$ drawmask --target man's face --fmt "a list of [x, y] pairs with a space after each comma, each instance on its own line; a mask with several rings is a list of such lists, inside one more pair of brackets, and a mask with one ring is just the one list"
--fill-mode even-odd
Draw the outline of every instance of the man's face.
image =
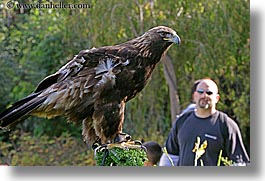
[[217, 87], [215, 83], [208, 81], [203, 81], [198, 85], [194, 96], [196, 103], [197, 107], [203, 109], [210, 109], [214, 107], [214, 109], [219, 99], [219, 96]]

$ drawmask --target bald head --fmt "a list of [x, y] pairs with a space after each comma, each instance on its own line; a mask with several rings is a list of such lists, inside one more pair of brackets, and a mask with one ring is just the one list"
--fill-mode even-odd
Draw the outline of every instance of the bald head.
[[216, 94], [218, 94], [218, 87], [217, 85], [213, 80], [209, 79], [202, 79], [198, 85], [197, 88], [198, 89], [202, 88], [205, 89], [209, 90]]

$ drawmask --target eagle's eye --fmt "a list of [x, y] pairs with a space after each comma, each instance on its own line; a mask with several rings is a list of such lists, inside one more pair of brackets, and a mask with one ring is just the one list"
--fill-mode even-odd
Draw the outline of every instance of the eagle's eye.
[[168, 33], [164, 31], [160, 31], [159, 33], [161, 37], [167, 37], [167, 35]]

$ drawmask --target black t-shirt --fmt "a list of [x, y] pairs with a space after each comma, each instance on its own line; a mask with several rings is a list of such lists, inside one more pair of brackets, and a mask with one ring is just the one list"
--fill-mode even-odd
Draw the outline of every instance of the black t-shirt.
[[220, 152], [222, 149], [222, 157], [231, 160], [235, 163], [243, 162], [248, 163], [249, 159], [243, 144], [239, 128], [236, 123], [223, 112], [218, 111], [209, 117], [205, 118], [200, 118], [196, 116], [194, 111], [183, 114], [179, 117], [174, 124], [170, 132], [165, 145], [168, 153], [175, 155], [179, 155], [179, 160], [178, 165], [182, 166], [194, 166], [195, 154], [192, 150], [193, 150], [198, 136], [200, 139], [200, 145], [207, 139], [207, 146], [205, 149], [205, 153], [200, 157], [201, 161], [198, 160], [197, 164], [199, 165], [202, 163], [206, 166], [216, 166], [217, 164]]

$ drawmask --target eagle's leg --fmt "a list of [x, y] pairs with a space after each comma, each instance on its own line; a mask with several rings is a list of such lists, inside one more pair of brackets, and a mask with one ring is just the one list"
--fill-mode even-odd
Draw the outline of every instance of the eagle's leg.
[[133, 148], [137, 143], [139, 147], [139, 141], [133, 141], [131, 136], [129, 134], [125, 133], [122, 132], [122, 127], [124, 120], [125, 101], [123, 100], [120, 102], [112, 102], [106, 103], [105, 101], [103, 105], [102, 101], [99, 96], [98, 94], [99, 98], [95, 101], [93, 117], [94, 122], [93, 123], [96, 135], [100, 136], [101, 142], [101, 143], [97, 149], [106, 149], [106, 144], [108, 148], [109, 147], [114, 147], [114, 145], [125, 148], [130, 147], [131, 144]]

